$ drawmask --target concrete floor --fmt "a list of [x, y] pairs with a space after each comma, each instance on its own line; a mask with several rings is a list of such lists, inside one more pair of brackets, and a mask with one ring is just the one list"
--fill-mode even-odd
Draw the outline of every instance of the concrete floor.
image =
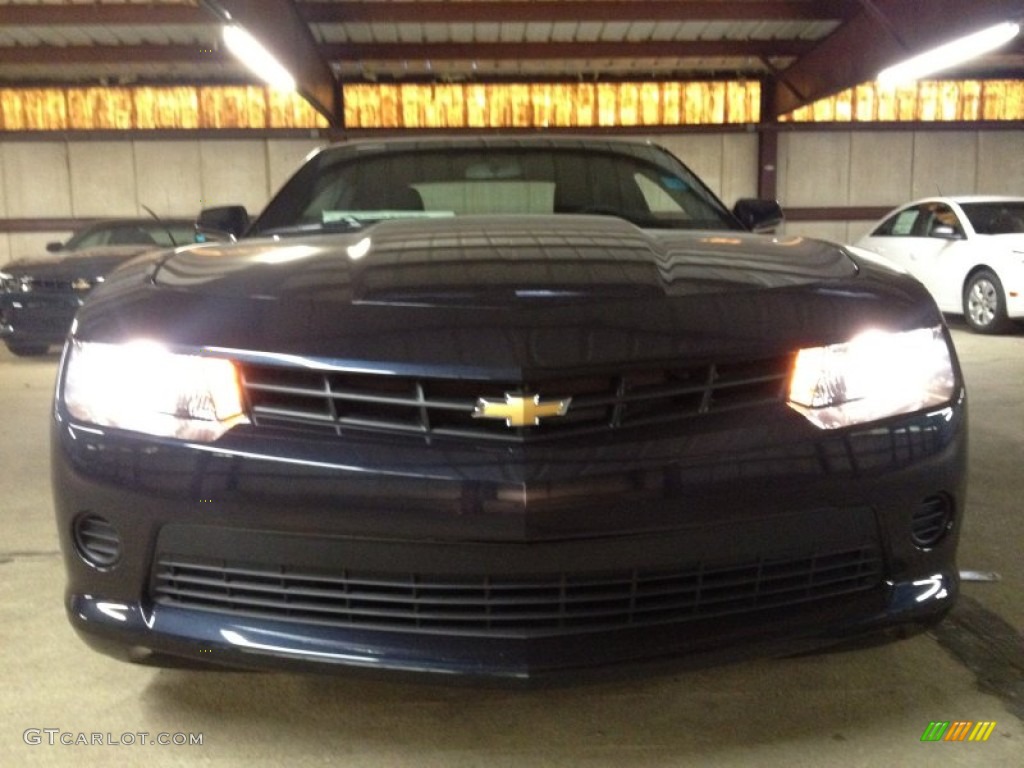
[[[971, 488], [961, 550], [961, 567], [999, 572], [1001, 582], [965, 584], [965, 600], [938, 632], [883, 647], [851, 653], [759, 662], [618, 683], [526, 693], [283, 674], [211, 673], [154, 670], [122, 664], [92, 652], [74, 636], [63, 615], [63, 585], [48, 488], [47, 421], [56, 357], [21, 361], [0, 350], [0, 510], [0, 766], [261, 765], [445, 766], [734, 766], [1021, 766], [1024, 753], [1024, 577], [1022, 500], [1024, 496], [1024, 330], [999, 338], [976, 337], [957, 324], [953, 333], [965, 367], [971, 399]], [[922, 732], [934, 720], [997, 721], [986, 743], [921, 743]], [[138, 745], [139, 733], [202, 734], [202, 745]], [[98, 738], [121, 744], [61, 745], [63, 739]], [[59, 729], [53, 746], [43, 729]]]

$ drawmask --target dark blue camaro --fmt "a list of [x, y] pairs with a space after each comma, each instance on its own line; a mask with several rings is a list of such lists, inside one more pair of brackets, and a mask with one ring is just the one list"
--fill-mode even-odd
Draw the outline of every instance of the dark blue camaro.
[[[950, 609], [957, 590], [955, 552], [965, 498], [966, 408], [962, 378], [943, 318], [918, 282], [839, 245], [748, 232], [779, 214], [774, 204], [745, 200], [731, 213], [679, 162], [656, 146], [612, 141], [469, 139], [356, 143], [326, 149], [309, 159], [238, 241], [162, 252], [113, 273], [80, 310], [63, 355], [53, 421], [53, 479], [71, 622], [92, 647], [142, 663], [253, 667], [398, 670], [524, 681], [675, 663], [708, 663], [903, 635], [935, 623]], [[224, 210], [203, 218], [230, 227]]]

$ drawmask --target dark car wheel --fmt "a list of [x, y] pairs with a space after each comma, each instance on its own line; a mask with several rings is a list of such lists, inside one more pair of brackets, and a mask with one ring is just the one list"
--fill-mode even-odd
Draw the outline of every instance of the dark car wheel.
[[22, 357], [38, 356], [46, 354], [49, 348], [48, 345], [26, 344], [13, 343], [9, 341], [5, 343], [11, 353], [17, 356]]
[[1003, 332], [1008, 325], [1003, 287], [995, 274], [987, 270], [981, 270], [971, 276], [966, 284], [963, 295], [963, 304], [964, 316], [971, 329], [977, 332], [993, 334]]

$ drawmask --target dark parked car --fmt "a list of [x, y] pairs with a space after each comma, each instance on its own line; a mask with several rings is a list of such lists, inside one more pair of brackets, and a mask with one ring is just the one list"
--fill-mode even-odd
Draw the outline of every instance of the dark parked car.
[[[961, 374], [943, 318], [919, 282], [826, 242], [752, 234], [681, 163], [655, 145], [604, 140], [467, 138], [458, 140], [352, 143], [318, 152], [277, 194], [239, 242], [150, 255], [124, 268], [95, 291], [81, 311], [61, 363], [53, 424], [53, 479], [70, 621], [91, 646], [129, 661], [157, 664], [408, 671], [522, 682], [684, 662], [702, 664], [902, 636], [932, 625], [950, 608], [958, 589], [955, 553], [965, 499], [965, 398]], [[779, 216], [776, 204], [745, 202], [736, 211], [754, 227]], [[238, 209], [205, 214], [203, 226], [246, 218]]]
[[123, 219], [95, 222], [76, 232], [66, 243], [54, 242], [48, 244], [47, 249], [53, 256], [41, 259], [22, 259], [0, 267], [0, 333], [11, 352], [17, 355], [36, 355], [45, 353], [51, 345], [63, 344], [75, 313], [90, 290], [117, 266], [147, 250], [195, 242], [195, 222], [188, 220]]

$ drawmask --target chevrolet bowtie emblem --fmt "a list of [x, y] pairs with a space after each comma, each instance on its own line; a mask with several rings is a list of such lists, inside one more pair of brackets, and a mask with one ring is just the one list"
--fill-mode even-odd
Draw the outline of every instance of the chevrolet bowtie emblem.
[[474, 418], [504, 419], [509, 427], [535, 426], [539, 424], [541, 418], [545, 418], [565, 415], [571, 402], [571, 398], [541, 401], [539, 395], [515, 395], [506, 393], [503, 400], [484, 398], [478, 398], [473, 414]]

